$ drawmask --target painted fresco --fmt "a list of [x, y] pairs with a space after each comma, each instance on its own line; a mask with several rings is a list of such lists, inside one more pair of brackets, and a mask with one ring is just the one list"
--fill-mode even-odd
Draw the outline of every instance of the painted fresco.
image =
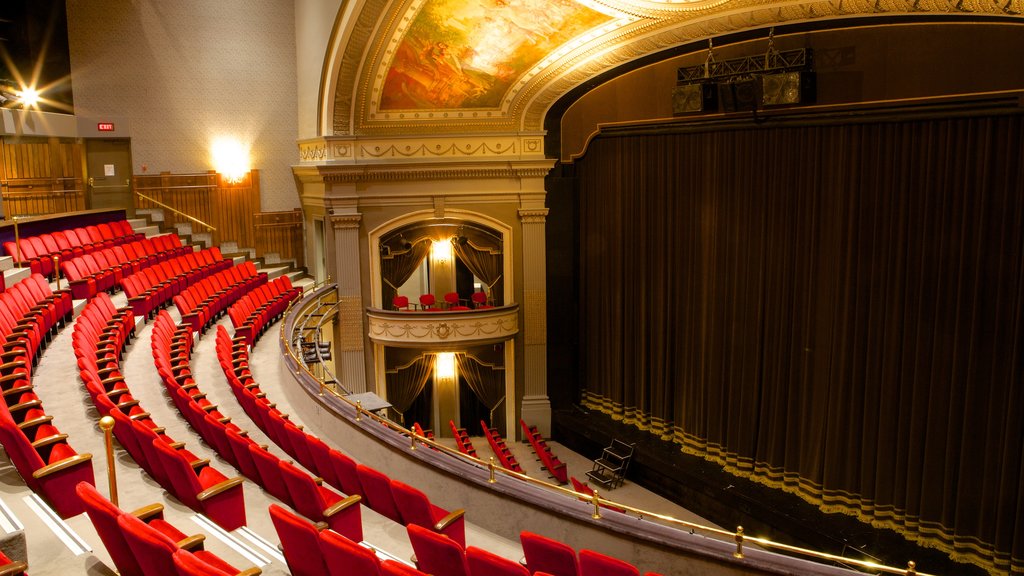
[[572, 38], [608, 21], [612, 18], [571, 0], [427, 0], [400, 43], [385, 80], [379, 110], [475, 108], [498, 108], [503, 96], [515, 80], [548, 54]]

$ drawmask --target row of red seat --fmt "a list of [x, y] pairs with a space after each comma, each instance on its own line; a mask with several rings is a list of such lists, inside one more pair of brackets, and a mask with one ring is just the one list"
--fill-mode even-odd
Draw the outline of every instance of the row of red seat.
[[60, 266], [63, 276], [68, 280], [70, 288], [75, 299], [91, 298], [99, 291], [109, 292], [115, 289], [125, 276], [129, 276], [158, 263], [193, 251], [191, 247], [182, 245], [178, 236], [174, 234], [167, 234], [114, 246], [61, 261]]
[[31, 367], [38, 352], [58, 326], [72, 315], [72, 302], [68, 292], [51, 293], [49, 285], [41, 275], [35, 274], [18, 283], [0, 295], [0, 322], [3, 338], [3, 363], [0, 367], [0, 389], [2, 393], [0, 404], [0, 441], [15, 467], [30, 488], [44, 498], [63, 517], [70, 517], [83, 511], [72, 493], [74, 485], [81, 480], [93, 481], [94, 475], [90, 454], [78, 454], [69, 444], [67, 434], [62, 433], [53, 422], [53, 417], [46, 413], [31, 381]]
[[83, 503], [85, 510], [121, 576], [191, 576], [195, 575], [216, 576], [220, 574], [254, 576], [261, 574], [261, 570], [254, 568], [241, 572], [216, 555], [204, 549], [204, 535], [188, 536], [163, 518], [163, 505], [153, 504], [131, 512], [125, 512], [111, 502], [89, 483], [81, 482], [75, 488], [76, 493]]
[[[119, 367], [119, 358], [127, 340], [128, 325], [134, 327], [134, 315], [129, 308], [115, 310], [107, 294], [101, 293], [89, 301], [76, 322], [73, 337], [73, 347], [79, 363], [80, 374], [101, 416], [110, 415], [114, 420], [114, 433], [121, 444], [142, 468], [186, 505], [206, 515], [229, 531], [245, 524], [245, 512], [240, 478], [229, 479], [211, 466], [208, 460], [201, 459], [167, 434], [133, 398]], [[103, 327], [103, 332], [95, 333], [98, 327]]]
[[560, 484], [564, 484], [568, 482], [568, 475], [565, 463], [561, 462], [553, 453], [542, 436], [538, 432], [537, 428], [528, 426], [523, 419], [519, 419], [525, 437], [530, 444], [545, 470]]
[[453, 420], [449, 420], [449, 425], [456, 441], [457, 447], [459, 451], [472, 457], [477, 458], [477, 452], [473, 446], [468, 433], [465, 428], [460, 428], [456, 426]]
[[205, 277], [234, 266], [231, 260], [224, 259], [218, 248], [214, 247], [196, 252], [189, 252], [184, 255], [161, 262], [122, 279], [120, 284], [135, 315], [144, 318], [150, 317], [159, 309], [171, 302], [172, 298], [190, 285]]
[[492, 428], [483, 420], [481, 420], [481, 426], [484, 432], [486, 438], [492, 450], [497, 456], [502, 467], [515, 472], [522, 473], [522, 468], [513, 454], [506, 444], [504, 439], [500, 434], [496, 428]]
[[112, 222], [68, 229], [32, 236], [20, 238], [18, 242], [8, 241], [3, 243], [4, 250], [15, 260], [15, 264], [20, 267], [29, 266], [32, 272], [51, 277], [54, 272], [53, 257], [58, 255], [62, 261], [98, 250], [116, 245], [143, 239], [145, 235], [134, 231], [126, 220]]
[[173, 297], [173, 301], [184, 321], [191, 325], [193, 331], [203, 332], [217, 319], [226, 312], [229, 306], [251, 290], [268, 282], [266, 273], [258, 272], [253, 263], [248, 260], [240, 265], [231, 267], [201, 279]]
[[287, 276], [282, 276], [265, 284], [246, 294], [236, 302], [229, 307], [228, 313], [235, 331], [235, 336], [244, 336], [248, 344], [252, 345], [267, 327], [280, 318], [290, 303], [302, 294], [302, 289], [293, 285]]
[[[581, 550], [578, 556], [573, 548], [559, 541], [523, 530], [520, 535], [527, 571], [535, 576], [640, 576], [639, 570], [630, 563], [590, 550]], [[644, 576], [661, 576], [653, 572], [647, 572]]]

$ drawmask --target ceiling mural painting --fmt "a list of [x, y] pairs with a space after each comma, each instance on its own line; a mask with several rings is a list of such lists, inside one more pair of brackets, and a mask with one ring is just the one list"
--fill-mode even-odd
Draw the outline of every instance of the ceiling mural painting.
[[544, 58], [564, 44], [592, 29], [610, 21], [614, 17], [572, 0], [427, 0], [399, 44], [386, 74], [378, 109], [382, 111], [472, 108], [499, 108], [503, 98], [515, 82]]

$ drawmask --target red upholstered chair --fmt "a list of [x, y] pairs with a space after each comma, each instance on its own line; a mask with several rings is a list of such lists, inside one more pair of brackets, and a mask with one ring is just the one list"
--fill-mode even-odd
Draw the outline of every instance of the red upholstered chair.
[[433, 576], [471, 576], [465, 553], [461, 546], [449, 538], [440, 534], [414, 524], [409, 524], [407, 530], [415, 555], [418, 569]]
[[172, 562], [178, 576], [256, 576], [262, 573], [261, 569], [253, 567], [244, 571], [240, 571], [217, 557], [202, 556], [183, 550], [177, 550], [172, 555]]
[[471, 309], [467, 306], [460, 304], [459, 296], [457, 292], [449, 292], [444, 295], [444, 298], [448, 311], [463, 311]]
[[[573, 490], [579, 493], [593, 496], [593, 489], [573, 476], [568, 477], [573, 485]], [[600, 506], [604, 508], [618, 512], [625, 513], [624, 509], [608, 505], [602, 503]], [[584, 497], [579, 499], [590, 502], [592, 500], [586, 500]]]
[[357, 472], [357, 464], [353, 459], [335, 449], [331, 449], [329, 455], [331, 464], [336, 474], [341, 491], [348, 495], [358, 494], [366, 498]]
[[[179, 576], [179, 572], [174, 565], [173, 554], [181, 548], [170, 538], [131, 515], [123, 514], [116, 519], [123, 536], [139, 564], [145, 576]], [[237, 571], [214, 554], [204, 551], [196, 551], [199, 558], [206, 563], [223, 570], [229, 574], [234, 575]]]
[[386, 560], [381, 563], [381, 572], [382, 576], [428, 576], [427, 574], [400, 562], [392, 560]]
[[474, 292], [471, 296], [471, 300], [474, 304], [474, 308], [479, 309], [491, 308], [494, 306], [489, 303], [487, 294], [482, 291]]
[[174, 495], [192, 509], [201, 512], [226, 530], [233, 530], [246, 524], [242, 484], [244, 480], [240, 475], [229, 479], [209, 465], [195, 467], [184, 457], [162, 440], [153, 440], [154, 452], [158, 457], [173, 486]]
[[307, 437], [307, 445], [315, 463], [316, 467], [314, 471], [322, 478], [325, 483], [347, 494], [339, 481], [335, 470], [331, 462], [330, 454], [331, 448], [316, 436], [309, 434]]
[[360, 508], [358, 504], [361, 499], [357, 494], [344, 498], [328, 488], [317, 485], [312, 477], [289, 462], [282, 460], [279, 464], [285, 484], [292, 498], [292, 503], [297, 511], [311, 520], [325, 522], [333, 530], [354, 541], [361, 541], [363, 537]]
[[293, 576], [322, 576], [329, 573], [321, 550], [319, 536], [320, 529], [309, 521], [275, 504], [270, 504], [269, 511], [272, 522], [278, 535], [289, 570]]
[[419, 297], [419, 301], [421, 309], [435, 311], [439, 309], [436, 306], [436, 300], [434, 294], [424, 294]]
[[320, 548], [324, 561], [328, 568], [327, 574], [331, 576], [377, 576], [381, 574], [380, 567], [380, 561], [372, 550], [329, 530], [324, 530], [319, 533]]
[[554, 576], [580, 576], [575, 550], [571, 547], [561, 542], [523, 530], [520, 536], [526, 562], [526, 566], [530, 573], [546, 572]]
[[496, 555], [480, 548], [471, 546], [465, 550], [471, 576], [530, 576], [530, 572], [516, 562]]
[[358, 463], [356, 469], [367, 504], [371, 509], [396, 522], [402, 523], [402, 517], [395, 502], [391, 487], [390, 480], [386, 475], [370, 467]]
[[410, 307], [409, 300], [407, 296], [395, 296], [392, 301], [393, 307], [396, 310], [403, 311], [407, 311], [411, 309]]
[[589, 550], [584, 549], [579, 552], [579, 564], [581, 576], [640, 576], [639, 570], [635, 566], [624, 561]]
[[271, 495], [292, 506], [291, 495], [284, 481], [279, 464], [279, 458], [264, 448], [252, 443], [249, 447], [250, 454], [262, 480], [261, 485]]
[[392, 478], [391, 485], [393, 497], [400, 513], [404, 524], [415, 524], [447, 536], [465, 548], [465, 530], [464, 509], [459, 509], [449, 512], [431, 503], [426, 495], [417, 489]]
[[[117, 520], [124, 512], [99, 493], [95, 487], [86, 482], [80, 482], [76, 487], [76, 493], [82, 500], [86, 511], [100, 538], [121, 576], [144, 576], [142, 569], [127, 542], [118, 524]], [[188, 538], [174, 526], [163, 520], [163, 506], [156, 504], [129, 513], [166, 536], [180, 547], [187, 547], [191, 549], [201, 549], [203, 539], [199, 537]], [[0, 575], [5, 573], [0, 569]]]

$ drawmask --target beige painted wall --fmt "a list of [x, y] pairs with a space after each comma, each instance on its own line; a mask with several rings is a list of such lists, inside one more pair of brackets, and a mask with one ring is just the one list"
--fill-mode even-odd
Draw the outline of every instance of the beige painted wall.
[[263, 211], [291, 209], [300, 206], [290, 165], [298, 163], [295, 8], [292, 0], [173, 0], [67, 0], [68, 31], [76, 115], [97, 118], [112, 116], [127, 117], [131, 122], [134, 171], [140, 173], [144, 164], [150, 173], [206, 171], [213, 168], [210, 151], [212, 141], [219, 136], [231, 136], [250, 146], [252, 167], [260, 169]]
[[298, 97], [298, 138], [308, 138], [321, 135], [318, 129], [318, 109], [323, 70], [325, 61], [329, 56], [329, 44], [339, 10], [342, 4], [341, 0], [294, 0], [295, 8], [297, 93]]

